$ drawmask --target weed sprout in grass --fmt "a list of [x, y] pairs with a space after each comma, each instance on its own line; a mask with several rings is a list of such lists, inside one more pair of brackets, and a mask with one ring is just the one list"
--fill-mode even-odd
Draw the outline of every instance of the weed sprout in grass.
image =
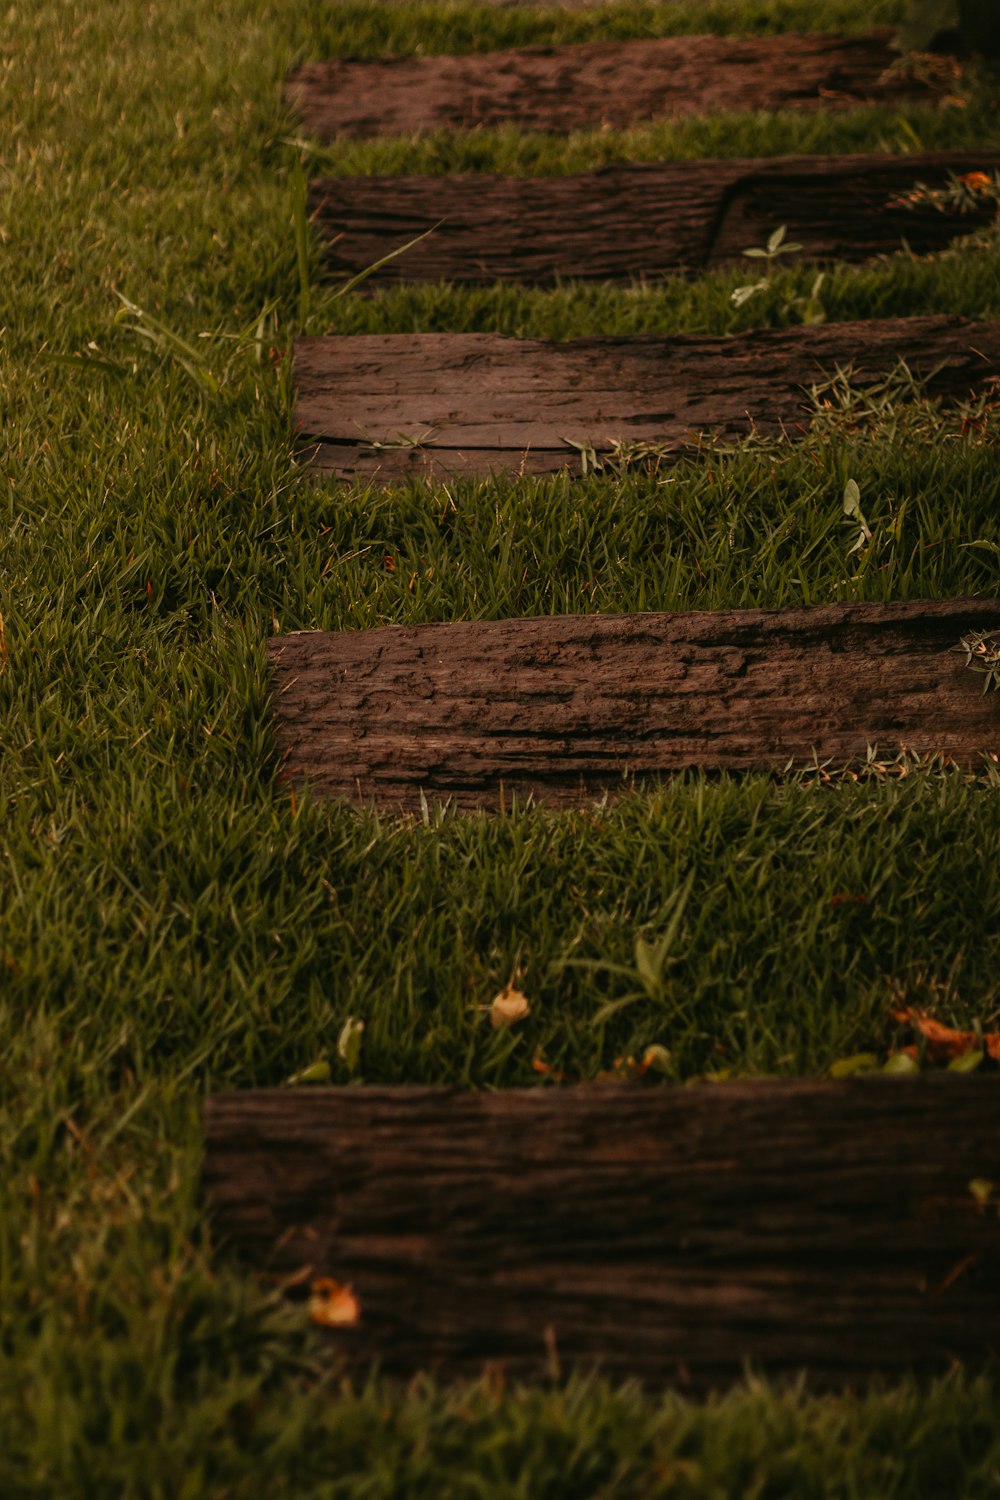
[[[739, 286], [732, 291], [729, 298], [736, 308], [740, 308], [759, 293], [770, 290], [772, 285], [772, 268], [781, 257], [800, 253], [804, 248], [803, 244], [786, 240], [787, 227], [783, 225], [774, 230], [763, 247], [749, 247], [742, 252], [745, 257], [764, 261], [765, 275], [757, 281]], [[820, 296], [827, 274], [820, 271], [815, 277], [808, 295], [791, 295], [783, 302], [782, 311], [785, 318], [793, 318], [807, 326], [817, 325], [825, 321], [827, 315]]]
[[957, 648], [965, 654], [966, 666], [983, 677], [983, 693], [1000, 688], [1000, 634], [975, 632], [963, 638]]

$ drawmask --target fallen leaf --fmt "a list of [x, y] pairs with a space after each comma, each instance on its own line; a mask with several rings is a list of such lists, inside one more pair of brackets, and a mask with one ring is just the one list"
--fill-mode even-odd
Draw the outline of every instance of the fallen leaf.
[[490, 1007], [491, 1024], [496, 1029], [505, 1029], [527, 1018], [530, 1013], [530, 1002], [526, 996], [511, 985], [508, 985], [494, 997]]
[[549, 1077], [555, 1083], [563, 1083], [567, 1081], [567, 1075], [562, 1071], [546, 1063], [540, 1056], [536, 1055], [532, 1061], [531, 1068], [537, 1074]]
[[601, 1084], [606, 1084], [610, 1083], [619, 1084], [630, 1082], [643, 1076], [645, 1070], [640, 1062], [638, 1063], [633, 1055], [615, 1057], [610, 1069], [602, 1069], [597, 1073], [594, 1082]]
[[898, 1075], [909, 1075], [919, 1072], [919, 1061], [905, 1050], [901, 1050], [891, 1053], [881, 1070], [883, 1074]]
[[651, 1044], [645, 1049], [641, 1065], [643, 1073], [652, 1071], [667, 1075], [673, 1074], [673, 1063], [672, 1056], [669, 1050], [660, 1044]]
[[927, 1057], [932, 1061], [948, 1061], [971, 1051], [984, 1051], [991, 1060], [1000, 1063], [1000, 1033], [983, 1033], [960, 1031], [947, 1026], [931, 1017], [910, 1007], [904, 1007], [891, 1012], [892, 1019], [898, 1023], [911, 1026], [925, 1040]]
[[324, 1059], [320, 1059], [286, 1079], [286, 1086], [298, 1086], [328, 1082], [331, 1076], [331, 1070], [329, 1062]]
[[981, 1065], [984, 1055], [983, 1051], [977, 1048], [973, 1048], [966, 1052], [958, 1055], [948, 1063], [948, 1071], [960, 1073], [967, 1073], [975, 1071]]
[[844, 1078], [858, 1074], [876, 1071], [879, 1065], [877, 1056], [870, 1052], [861, 1052], [839, 1059], [830, 1066], [829, 1073], [832, 1078]]
[[332, 1278], [324, 1277], [313, 1280], [309, 1305], [309, 1321], [321, 1326], [332, 1327], [352, 1326], [359, 1322], [361, 1314], [360, 1304], [351, 1287], [343, 1285]]
[[337, 1048], [338, 1056], [345, 1064], [349, 1075], [357, 1070], [360, 1060], [362, 1037], [365, 1027], [364, 1021], [354, 1017], [347, 1017], [338, 1036]]

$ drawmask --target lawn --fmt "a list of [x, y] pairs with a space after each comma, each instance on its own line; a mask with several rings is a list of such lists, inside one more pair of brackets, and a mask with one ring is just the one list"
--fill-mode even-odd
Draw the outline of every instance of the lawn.
[[[585, 1079], [653, 1042], [669, 1049], [676, 1081], [708, 1072], [820, 1076], [845, 1054], [890, 1046], [892, 998], [905, 995], [957, 1024], [987, 1023], [1000, 1007], [1000, 816], [996, 775], [905, 763], [863, 776], [683, 777], [580, 812], [389, 819], [293, 797], [275, 775], [263, 645], [273, 631], [571, 612], [771, 605], [996, 594], [1000, 489], [995, 414], [845, 397], [803, 445], [759, 444], [657, 472], [383, 491], [312, 486], [294, 462], [288, 351], [294, 333], [491, 330], [526, 335], [717, 332], [798, 321], [816, 274], [788, 256], [769, 289], [736, 308], [730, 296], [756, 266], [647, 287], [411, 288], [343, 297], [323, 281], [317, 245], [304, 280], [296, 245], [302, 172], [467, 171], [569, 172], [616, 159], [1000, 146], [995, 86], [970, 76], [959, 104], [822, 116], [735, 117], [550, 138], [504, 130], [319, 149], [302, 139], [280, 96], [284, 72], [302, 58], [701, 30], [864, 29], [899, 16], [893, 0], [667, 0], [569, 12], [286, 0], [12, 0], [0, 26], [0, 340], [4, 497], [0, 544], [0, 1492], [5, 1496], [253, 1497], [830, 1496], [988, 1496], [1000, 1488], [996, 1382], [955, 1371], [940, 1381], [823, 1398], [756, 1378], [704, 1404], [575, 1375], [559, 1387], [346, 1385], [297, 1305], [240, 1273], [213, 1242], [198, 1202], [201, 1100], [213, 1089], [279, 1085], [324, 1063], [335, 1082], [450, 1082], [483, 1088], [539, 1082], [534, 1057]], [[829, 319], [941, 311], [1000, 318], [1000, 240], [988, 236], [935, 258], [830, 269], [820, 294]], [[689, 880], [675, 963], [661, 1001], [598, 1013], [626, 990], [636, 935], [656, 935]], [[481, 1008], [512, 976], [533, 1001], [528, 1022], [498, 1033]], [[859, 553], [841, 506], [853, 478], [874, 539]], [[336, 1043], [348, 1017], [365, 1021], [360, 1059], [350, 1076]]]

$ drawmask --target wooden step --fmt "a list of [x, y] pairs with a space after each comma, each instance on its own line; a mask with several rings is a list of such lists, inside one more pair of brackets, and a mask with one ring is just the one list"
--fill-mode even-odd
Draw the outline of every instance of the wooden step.
[[305, 64], [289, 77], [286, 96], [300, 114], [307, 134], [329, 142], [339, 136], [368, 137], [514, 124], [524, 129], [558, 132], [629, 125], [656, 117], [793, 108], [846, 109], [872, 101], [883, 103], [934, 96], [925, 83], [886, 73], [899, 59], [891, 45], [892, 29], [854, 36], [814, 33], [751, 37], [686, 36], [525, 48], [460, 56], [444, 55], [366, 59], [340, 58]]
[[794, 436], [807, 430], [815, 410], [807, 391], [837, 370], [851, 368], [860, 387], [883, 379], [903, 359], [914, 374], [929, 377], [929, 394], [962, 400], [1000, 371], [1000, 322], [978, 323], [955, 317], [939, 316], [761, 330], [732, 337], [693, 336], [579, 339], [559, 342], [479, 334], [419, 334], [305, 338], [295, 341], [296, 426], [312, 441], [307, 455], [314, 464], [347, 479], [376, 477], [382, 482], [463, 475], [541, 473], [581, 467], [621, 445], [651, 447], [659, 459], [699, 443], [702, 435], [727, 443], [750, 433]]
[[[786, 262], [839, 260], [858, 262], [907, 247], [919, 255], [942, 249], [954, 238], [989, 224], [997, 214], [991, 201], [975, 212], [943, 211], [931, 204], [906, 207], [902, 200], [919, 184], [940, 189], [952, 175], [1000, 170], [1000, 153], [939, 152], [903, 157], [873, 155], [696, 161], [614, 167], [563, 178], [525, 178], [473, 176], [329, 178], [311, 184], [311, 210], [326, 241], [326, 261], [332, 272], [354, 275], [429, 230], [434, 232], [383, 268], [368, 284], [440, 280], [469, 285], [504, 280], [546, 285], [563, 278], [627, 281], [740, 261], [745, 249], [762, 246], [775, 229], [785, 224], [788, 240], [803, 247]], [[746, 258], [747, 280], [754, 279], [761, 266]]]
[[236, 1093], [209, 1098], [205, 1111], [204, 1188], [214, 1232], [255, 1269], [304, 1283], [324, 1274], [353, 1287], [361, 1320], [330, 1334], [347, 1363], [398, 1375], [476, 1376], [489, 1361], [528, 1377], [597, 1364], [608, 1374], [700, 1388], [740, 1377], [746, 1361], [777, 1376], [806, 1367], [818, 1385], [985, 1360], [1000, 1351], [1000, 1089], [994, 1079], [938, 1076], [816, 1082], [751, 1082], [689, 1087], [536, 1089], [488, 1094], [419, 1087]]
[[575, 804], [626, 789], [626, 778], [648, 778], [690, 767], [737, 770], [832, 760], [838, 766], [865, 761], [869, 746], [887, 754], [940, 752], [972, 767], [1000, 749], [1000, 693], [984, 693], [982, 675], [968, 668], [959, 644], [964, 636], [1000, 630], [1000, 599], [671, 614], [568, 616], [291, 634], [268, 641], [277, 741], [287, 779], [323, 797], [370, 802], [384, 809], [419, 812], [422, 797], [468, 809], [509, 807], [513, 796], [554, 805]]

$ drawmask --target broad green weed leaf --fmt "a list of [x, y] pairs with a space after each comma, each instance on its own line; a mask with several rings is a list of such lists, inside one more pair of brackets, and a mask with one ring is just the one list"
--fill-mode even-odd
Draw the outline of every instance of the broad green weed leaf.
[[966, 1052], [960, 1054], [951, 1060], [948, 1065], [948, 1071], [959, 1073], [969, 1073], [978, 1069], [983, 1060], [984, 1054], [982, 1050], [973, 1048]]
[[861, 1073], [877, 1071], [879, 1067], [878, 1059], [874, 1053], [868, 1052], [861, 1052], [838, 1060], [830, 1066], [829, 1073], [832, 1078], [842, 1078]]
[[286, 1079], [286, 1086], [298, 1086], [327, 1083], [331, 1077], [331, 1068], [329, 1062], [324, 1059], [320, 1059]]
[[846, 517], [860, 520], [861, 516], [860, 500], [861, 496], [860, 487], [853, 478], [849, 478], [846, 483], [843, 494], [843, 512]]
[[897, 1052], [892, 1054], [882, 1068], [883, 1074], [896, 1075], [910, 1075], [919, 1073], [920, 1069], [917, 1061], [906, 1052]]

